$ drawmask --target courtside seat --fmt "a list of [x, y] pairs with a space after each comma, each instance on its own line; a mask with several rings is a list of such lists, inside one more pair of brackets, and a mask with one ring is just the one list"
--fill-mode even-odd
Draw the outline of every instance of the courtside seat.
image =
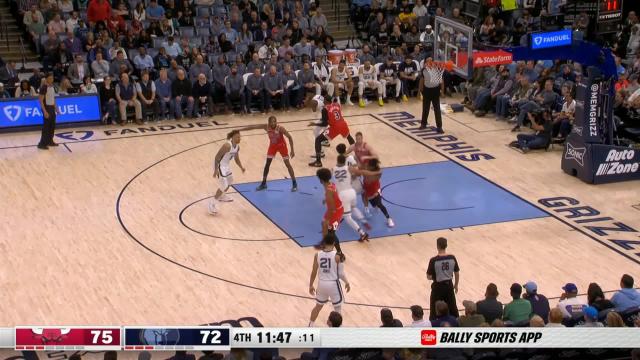
[[634, 308], [626, 310], [626, 311], [620, 313], [621, 316], [626, 325], [630, 327], [634, 327], [634, 324], [636, 320], [640, 319], [640, 307], [634, 307]]

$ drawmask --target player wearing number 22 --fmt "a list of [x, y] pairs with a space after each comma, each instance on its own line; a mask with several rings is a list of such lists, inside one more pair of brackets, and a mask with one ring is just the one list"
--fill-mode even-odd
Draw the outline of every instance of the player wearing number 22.
[[[295, 157], [293, 139], [285, 128], [277, 124], [277, 120], [275, 116], [270, 116], [267, 125], [259, 125], [247, 126], [238, 130], [243, 131], [257, 129], [262, 129], [266, 131], [270, 141], [267, 153], [267, 158], [263, 173], [263, 178], [261, 183], [256, 190], [259, 191], [267, 189], [266, 181], [271, 163], [274, 157], [279, 153], [282, 157], [286, 167], [292, 180], [292, 186], [291, 191], [293, 192], [297, 191], [297, 184], [293, 168], [289, 159]], [[288, 140], [292, 151], [289, 153], [285, 139], [285, 136]]]
[[[344, 260], [340, 255], [339, 248], [337, 252], [335, 247], [337, 239], [332, 231], [323, 236], [322, 249], [314, 257], [309, 286], [309, 293], [316, 298], [317, 303], [313, 309], [310, 316], [309, 326], [313, 326], [324, 304], [331, 300], [335, 311], [341, 312], [341, 306], [344, 302], [344, 297], [340, 280], [345, 283], [346, 292], [350, 292], [350, 285], [346, 277], [344, 269]], [[319, 277], [317, 291], [314, 287], [316, 276]]]
[[[321, 109], [321, 123], [310, 122], [308, 126], [313, 126], [320, 128], [328, 126], [328, 127], [323, 133], [318, 135], [315, 140], [315, 147], [316, 161], [309, 163], [309, 166], [316, 167], [322, 167], [321, 157], [322, 157], [321, 149], [323, 141], [332, 140], [339, 135], [347, 139], [347, 140], [351, 146], [356, 142], [350, 134], [348, 125], [341, 112], [341, 106], [339, 103], [337, 98], [334, 98], [332, 102]], [[314, 110], [323, 103], [316, 100], [312, 100], [312, 105]]]

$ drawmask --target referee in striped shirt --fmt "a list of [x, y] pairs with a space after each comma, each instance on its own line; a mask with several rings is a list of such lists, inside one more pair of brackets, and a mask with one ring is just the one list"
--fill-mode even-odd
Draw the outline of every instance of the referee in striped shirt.
[[447, 303], [449, 310], [449, 314], [457, 318], [459, 315], [456, 303], [456, 297], [455, 295], [458, 291], [458, 286], [460, 278], [459, 271], [459, 266], [455, 256], [446, 252], [447, 246], [447, 239], [443, 237], [437, 238], [437, 245], [438, 255], [430, 259], [427, 270], [427, 278], [432, 281], [430, 297], [430, 321], [436, 317], [436, 312], [435, 305], [437, 301], [443, 301]]
[[420, 129], [425, 129], [428, 124], [428, 118], [430, 110], [430, 106], [433, 105], [437, 129], [437, 133], [444, 133], [442, 126], [442, 118], [440, 106], [440, 95], [441, 87], [443, 90], [443, 75], [444, 69], [441, 67], [433, 63], [433, 59], [430, 57], [425, 60], [423, 68], [421, 72], [420, 84], [420, 88], [422, 92], [423, 100], [423, 106], [421, 124]]

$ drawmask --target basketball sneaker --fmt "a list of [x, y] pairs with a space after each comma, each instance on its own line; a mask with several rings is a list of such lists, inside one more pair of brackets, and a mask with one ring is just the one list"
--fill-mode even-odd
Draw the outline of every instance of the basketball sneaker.
[[261, 191], [267, 189], [267, 187], [266, 183], [261, 183], [256, 189], [256, 191]]
[[320, 144], [325, 147], [330, 147], [330, 142], [328, 140], [325, 140]]
[[364, 108], [365, 106], [365, 101], [362, 99], [360, 99], [359, 102], [359, 107]]
[[208, 207], [208, 211], [210, 215], [217, 215], [218, 212], [215, 204], [215, 200], [213, 200], [209, 203]]
[[318, 168], [322, 167], [322, 163], [321, 162], [316, 160], [316, 161], [309, 163], [308, 165], [312, 167], [318, 167]]
[[387, 221], [387, 226], [391, 228], [393, 228], [395, 225], [392, 219], [390, 218], [388, 218]]
[[369, 241], [369, 235], [365, 232], [361, 234], [359, 240], [357, 241], [362, 242]]
[[369, 218], [370, 216], [371, 218], [371, 212], [369, 207], [368, 206], [364, 208], [365, 217]]
[[408, 97], [406, 95], [402, 95], [402, 101], [404, 102], [408, 102]]
[[218, 199], [218, 201], [225, 202], [233, 202], [234, 200], [229, 195], [225, 193]]
[[379, 98], [378, 101], [379, 106], [384, 106], [384, 102], [382, 98]]
[[297, 184], [298, 183], [295, 183], [292, 185], [291, 192], [297, 192], [298, 189]]
[[346, 104], [352, 106], [354, 105], [352, 101], [351, 102], [350, 98], [347, 98]]

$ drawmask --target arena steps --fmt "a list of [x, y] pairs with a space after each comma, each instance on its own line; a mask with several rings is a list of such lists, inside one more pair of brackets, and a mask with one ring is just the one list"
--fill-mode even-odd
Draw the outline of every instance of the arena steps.
[[[349, 6], [347, 1], [341, 0], [336, 0], [336, 4], [339, 4], [339, 11], [335, 11], [338, 6], [331, 8], [333, 4], [325, 5], [323, 7], [325, 16], [327, 17], [329, 32], [334, 38], [335, 41], [348, 40], [354, 33], [353, 25], [348, 22], [349, 16]], [[330, 7], [326, 10], [327, 5]]]
[[[21, 50], [20, 39], [22, 36], [22, 32], [18, 25], [18, 20], [10, 11], [8, 0], [0, 0], [0, 56], [5, 61], [15, 61], [18, 63], [22, 63], [23, 59], [23, 53]], [[38, 61], [39, 57], [31, 48], [23, 38], [24, 48], [24, 61], [29, 62]]]

